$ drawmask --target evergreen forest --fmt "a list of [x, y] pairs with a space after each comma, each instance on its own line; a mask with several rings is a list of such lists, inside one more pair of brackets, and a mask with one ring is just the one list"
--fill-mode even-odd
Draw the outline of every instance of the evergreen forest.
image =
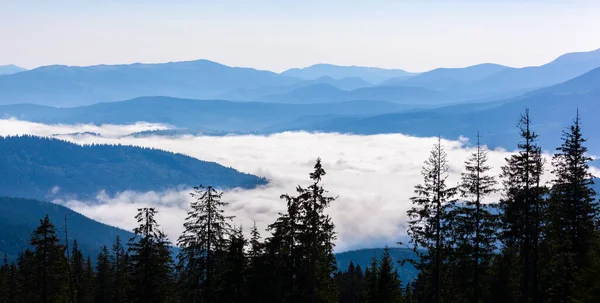
[[[409, 200], [396, 203], [409, 203], [407, 233], [391, 241], [407, 238], [416, 257], [398, 261], [415, 267], [419, 274], [410, 281], [401, 281], [402, 269], [391, 256], [389, 248], [363, 268], [352, 262], [340, 269], [334, 255], [336, 236], [335, 223], [326, 210], [338, 198], [324, 187], [325, 170], [320, 159], [316, 160], [306, 185], [298, 185], [296, 192], [279, 196], [286, 208], [263, 234], [256, 225], [244, 231], [226, 211], [227, 200], [221, 191], [210, 185], [193, 187], [189, 216], [182, 223], [184, 231], [178, 239], [169, 239], [156, 220], [157, 208], [141, 208], [134, 214], [137, 224], [130, 239], [115, 237], [113, 245], [101, 247], [97, 255], [84, 255], [75, 237], [69, 238], [68, 229], [60, 230], [55, 225], [61, 218], [43, 217], [30, 235], [29, 248], [20, 252], [13, 262], [6, 257], [0, 265], [0, 302], [21, 303], [95, 302], [110, 303], [134, 302], [297, 303], [451, 303], [515, 303], [562, 302], [585, 303], [600, 302], [600, 212], [589, 165], [592, 159], [587, 151], [586, 138], [578, 113], [562, 135], [562, 144], [555, 149], [551, 159], [544, 156], [527, 109], [517, 121], [519, 144], [502, 166], [500, 175], [491, 175], [485, 147], [478, 141], [471, 154], [464, 162], [460, 183], [449, 183], [450, 164], [440, 138], [423, 164], [422, 181], [414, 186], [414, 196]], [[552, 174], [552, 182], [542, 181], [545, 174]], [[502, 197], [494, 202], [491, 197]]]

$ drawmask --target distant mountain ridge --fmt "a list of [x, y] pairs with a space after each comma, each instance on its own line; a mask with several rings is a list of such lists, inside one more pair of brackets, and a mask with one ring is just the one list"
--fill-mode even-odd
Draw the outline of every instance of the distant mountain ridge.
[[258, 101], [265, 102], [288, 103], [296, 103], [300, 104], [315, 103], [341, 102], [361, 100], [366, 100], [379, 101], [410, 105], [442, 104], [461, 101], [465, 101], [465, 97], [458, 95], [447, 94], [420, 87], [402, 86], [377, 86], [360, 88], [349, 91], [342, 90], [328, 84], [322, 83], [296, 89], [284, 94], [275, 95], [271, 95], [259, 98]]
[[14, 65], [0, 65], [0, 75], [7, 75], [14, 74], [19, 72], [26, 71], [27, 69]]
[[342, 66], [330, 64], [316, 64], [302, 68], [293, 68], [280, 73], [282, 75], [307, 80], [316, 79], [325, 76], [337, 79], [352, 77], [356, 77], [361, 78], [369, 82], [376, 84], [380, 83], [390, 78], [397, 77], [410, 77], [416, 74], [399, 69], [389, 69], [373, 67], [353, 66]]
[[235, 101], [256, 101], [271, 95], [285, 94], [295, 90], [321, 84], [326, 84], [341, 90], [352, 90], [372, 86], [372, 84], [358, 77], [351, 77], [336, 79], [326, 76], [324, 76], [319, 78], [311, 80], [304, 80], [287, 86], [269, 87], [264, 87], [253, 89], [237, 89], [218, 96], [219, 99]]
[[583, 134], [590, 137], [588, 144], [590, 153], [595, 154], [600, 153], [600, 140], [594, 140], [593, 134], [600, 126], [600, 120], [595, 118], [600, 112], [600, 81], [596, 81], [600, 74], [600, 69], [596, 69], [574, 79], [512, 99], [480, 104], [463, 104], [423, 110], [415, 110], [362, 117], [335, 117], [310, 124], [292, 121], [286, 125], [282, 125], [277, 129], [272, 129], [273, 132], [298, 130], [363, 134], [401, 133], [420, 137], [441, 136], [450, 139], [457, 139], [461, 136], [472, 137], [479, 131], [485, 143], [493, 148], [502, 147], [511, 150], [516, 149], [518, 137], [516, 122], [527, 107], [530, 111], [534, 129], [539, 135], [540, 143], [545, 150], [553, 151], [561, 142], [561, 131], [570, 126], [578, 108], [582, 119]]
[[191, 157], [155, 149], [116, 145], [87, 145], [83, 146], [56, 139], [25, 136], [0, 138], [0, 166], [2, 174], [11, 178], [0, 178], [0, 196], [21, 197], [44, 200], [58, 198], [76, 198], [93, 200], [101, 190], [110, 195], [128, 190], [142, 192], [174, 189], [202, 184], [222, 188], [253, 188], [267, 183], [265, 179], [222, 166], [213, 162], [201, 161]]
[[58, 65], [46, 66], [10, 75], [0, 76], [0, 104], [33, 103], [45, 105], [66, 106], [85, 105], [100, 102], [115, 101], [150, 95], [163, 95], [187, 98], [210, 98], [234, 89], [248, 89], [269, 86], [280, 86], [294, 84], [298, 79], [287, 77], [268, 71], [263, 71], [250, 68], [231, 67], [207, 60], [198, 60], [194, 61], [162, 63], [156, 64], [101, 65], [83, 67]]
[[462, 68], [439, 68], [408, 78], [395, 78], [389, 79], [380, 85], [390, 85], [413, 86], [422, 87], [441, 91], [445, 91], [457, 86], [467, 84], [487, 77], [506, 69], [510, 69], [510, 67], [490, 63], [481, 64]]
[[13, 117], [23, 120], [50, 124], [59, 123], [127, 124], [139, 121], [167, 124], [180, 128], [185, 128], [195, 130], [199, 132], [258, 132], [269, 126], [294, 120], [301, 117], [312, 116], [368, 115], [401, 111], [408, 106], [388, 102], [368, 101], [355, 101], [335, 103], [313, 104], [285, 104], [250, 102], [235, 102], [219, 100], [204, 100], [182, 99], [166, 97], [144, 97], [125, 101], [101, 103], [87, 106], [68, 108], [60, 108], [28, 104], [6, 105], [0, 107], [0, 117], [6, 118]]

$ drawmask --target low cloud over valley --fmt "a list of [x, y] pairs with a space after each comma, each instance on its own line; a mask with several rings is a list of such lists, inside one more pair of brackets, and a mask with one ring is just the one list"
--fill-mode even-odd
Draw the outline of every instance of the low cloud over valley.
[[[48, 136], [55, 134], [59, 138], [80, 144], [98, 143], [107, 144], [123, 144], [157, 148], [192, 156], [202, 160], [213, 161], [244, 172], [266, 177], [269, 181], [268, 185], [249, 190], [236, 189], [225, 192], [223, 199], [230, 203], [227, 209], [228, 214], [236, 216], [235, 223], [243, 225], [247, 231], [255, 220], [260, 230], [264, 230], [285, 208], [285, 202], [278, 197], [284, 193], [293, 194], [297, 185], [306, 186], [310, 184], [309, 175], [316, 158], [321, 156], [327, 173], [323, 182], [330, 194], [338, 197], [329, 210], [338, 231], [337, 251], [370, 246], [393, 245], [398, 241], [406, 241], [406, 211], [411, 205], [410, 198], [413, 194], [413, 187], [422, 181], [421, 168], [437, 138], [419, 138], [396, 134], [366, 136], [296, 132], [282, 133], [266, 136], [182, 136], [174, 137], [160, 136], [134, 137], [127, 134], [150, 129], [163, 129], [168, 127], [143, 123], [127, 126], [46, 125], [14, 120], [0, 120], [1, 129], [0, 134], [30, 134]], [[101, 191], [95, 201], [82, 201], [64, 198], [54, 200], [98, 221], [131, 230], [135, 225], [134, 217], [136, 208], [154, 205], [159, 211], [158, 220], [172, 240], [176, 241], [181, 230], [190, 199], [189, 190], [180, 188], [161, 192], [123, 192], [110, 197]], [[451, 164], [451, 175], [448, 181], [453, 186], [459, 181], [464, 162], [472, 151], [466, 139], [453, 141], [443, 140], [443, 144]], [[488, 155], [493, 174], [498, 175], [505, 158], [511, 154], [503, 150], [492, 150]], [[101, 134], [102, 136], [87, 134], [70, 135], [87, 131]], [[548, 172], [544, 178], [548, 181], [552, 178]], [[550, 171], [549, 158], [545, 170]], [[497, 195], [488, 201], [497, 199]]]

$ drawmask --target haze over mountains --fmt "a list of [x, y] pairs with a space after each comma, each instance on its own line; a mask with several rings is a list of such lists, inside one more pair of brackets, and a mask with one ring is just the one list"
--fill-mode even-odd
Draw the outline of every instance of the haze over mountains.
[[236, 101], [258, 101], [292, 103], [317, 103], [361, 100], [384, 101], [411, 105], [442, 104], [472, 101], [485, 101], [516, 96], [537, 89], [569, 80], [600, 66], [600, 50], [566, 54], [547, 64], [534, 67], [514, 68], [493, 64], [483, 64], [462, 68], [442, 68], [419, 74], [415, 74], [400, 70], [390, 70], [378, 68], [320, 64], [301, 69], [291, 69], [280, 74], [248, 68], [231, 67], [207, 60], [153, 64], [105, 65], [82, 67], [56, 65], [42, 67], [13, 74], [0, 76], [0, 104], [34, 103], [43, 105], [67, 107], [112, 101], [119, 101], [145, 96], [164, 96], [197, 99], [220, 99]]
[[[93, 200], [101, 190], [111, 194], [127, 191], [149, 192], [209, 183], [227, 190], [237, 187], [254, 193], [264, 186], [275, 187], [294, 182], [291, 178], [271, 178], [275, 174], [267, 169], [244, 166], [229, 158], [230, 154], [216, 156], [210, 161], [165, 151], [180, 147], [173, 142], [195, 143], [194, 136], [210, 135], [203, 144], [190, 146], [188, 150], [212, 150], [217, 148], [211, 138], [226, 138], [231, 135], [252, 135], [235, 139], [226, 147], [246, 156], [252, 146], [266, 144], [267, 139], [288, 131], [299, 136], [318, 137], [305, 153], [311, 153], [326, 140], [355, 140], [351, 148], [360, 148], [358, 139], [372, 144], [371, 135], [402, 134], [419, 138], [438, 136], [454, 141], [463, 136], [473, 139], [478, 130], [487, 146], [515, 150], [518, 136], [515, 125], [521, 113], [528, 107], [543, 150], [552, 151], [560, 142], [560, 134], [579, 110], [591, 155], [600, 154], [600, 141], [594, 130], [600, 129], [600, 120], [594, 118], [600, 113], [600, 50], [588, 52], [566, 54], [545, 65], [519, 68], [487, 63], [461, 68], [439, 68], [423, 73], [411, 73], [404, 70], [322, 64], [277, 73], [249, 68], [231, 67], [207, 60], [153, 64], [107, 65], [80, 67], [54, 65], [29, 70], [15, 69], [0, 76], [0, 119], [10, 118], [50, 125], [133, 125], [141, 121], [169, 126], [155, 130], [143, 130], [110, 137], [90, 132], [65, 136], [44, 132], [47, 136], [57, 138], [82, 138], [80, 142], [143, 142], [165, 139], [165, 146], [152, 146], [163, 150], [127, 146], [98, 144], [83, 146], [58, 140], [33, 137], [8, 137], [0, 140], [1, 169], [15, 178], [0, 180], [0, 195], [47, 200], [56, 199], [56, 194]], [[346, 152], [342, 149], [338, 160], [330, 164], [336, 173], [357, 171], [355, 175], [341, 175], [347, 178], [365, 176], [367, 170], [343, 156]], [[282, 148], [272, 145], [273, 153], [291, 160], [291, 141], [285, 141]], [[383, 198], [354, 193], [370, 203], [375, 203]], [[246, 157], [260, 160], [265, 167], [270, 161], [257, 153]], [[258, 214], [277, 211], [261, 205]], [[305, 165], [305, 158], [294, 161], [298, 166]], [[261, 202], [268, 200], [262, 196], [252, 196]], [[256, 141], [240, 144], [240, 138]], [[396, 150], [405, 146], [381, 147]], [[344, 136], [337, 133], [357, 135], [362, 137]], [[409, 159], [418, 163], [424, 159]], [[0, 73], [9, 69], [2, 67]]]

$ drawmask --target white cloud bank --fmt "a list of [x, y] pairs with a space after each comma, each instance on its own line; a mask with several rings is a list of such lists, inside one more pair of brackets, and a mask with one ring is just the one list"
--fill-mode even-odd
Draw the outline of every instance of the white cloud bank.
[[[400, 134], [367, 136], [295, 132], [289, 132], [265, 136], [227, 136], [223, 137], [193, 136], [167, 137], [156, 136], [141, 138], [127, 137], [114, 137], [110, 138], [87, 135], [70, 136], [64, 135], [59, 137], [79, 144], [92, 143], [124, 144], [158, 148], [188, 155], [204, 160], [213, 161], [245, 172], [267, 177], [270, 181], [269, 185], [250, 190], [233, 190], [225, 193], [223, 199], [229, 202], [228, 213], [236, 216], [235, 223], [243, 225], [247, 230], [255, 220], [261, 231], [277, 217], [278, 212], [284, 211], [285, 203], [278, 198], [283, 192], [293, 194], [296, 186], [311, 184], [308, 176], [317, 157], [321, 157], [327, 174], [324, 178], [324, 186], [333, 195], [340, 197], [329, 208], [338, 232], [337, 250], [388, 244], [392, 245], [406, 237], [406, 210], [412, 205], [409, 199], [413, 194], [413, 186], [423, 181], [420, 173], [423, 162], [437, 139], [409, 137]], [[135, 226], [134, 217], [136, 208], [151, 205], [159, 210], [158, 220], [172, 240], [176, 240], [181, 231], [190, 198], [189, 191], [172, 191], [142, 193], [126, 192], [110, 197], [100, 193], [95, 204], [84, 201], [56, 201], [101, 222], [129, 229]], [[472, 150], [464, 146], [464, 140], [451, 141], [443, 140], [443, 144], [451, 164], [450, 184], [457, 184], [464, 162]], [[511, 154], [503, 150], [492, 150], [488, 155], [493, 174], [498, 175], [506, 157]]]
[[116, 138], [138, 132], [169, 129], [170, 127], [165, 125], [153, 123], [139, 122], [133, 124], [123, 125], [103, 124], [105, 125], [81, 124], [56, 124], [50, 125], [39, 123], [25, 121], [13, 118], [9, 119], [0, 119], [0, 135], [7, 136], [12, 136], [29, 134], [41, 136], [51, 136], [81, 133], [91, 133], [98, 134], [107, 138]]

